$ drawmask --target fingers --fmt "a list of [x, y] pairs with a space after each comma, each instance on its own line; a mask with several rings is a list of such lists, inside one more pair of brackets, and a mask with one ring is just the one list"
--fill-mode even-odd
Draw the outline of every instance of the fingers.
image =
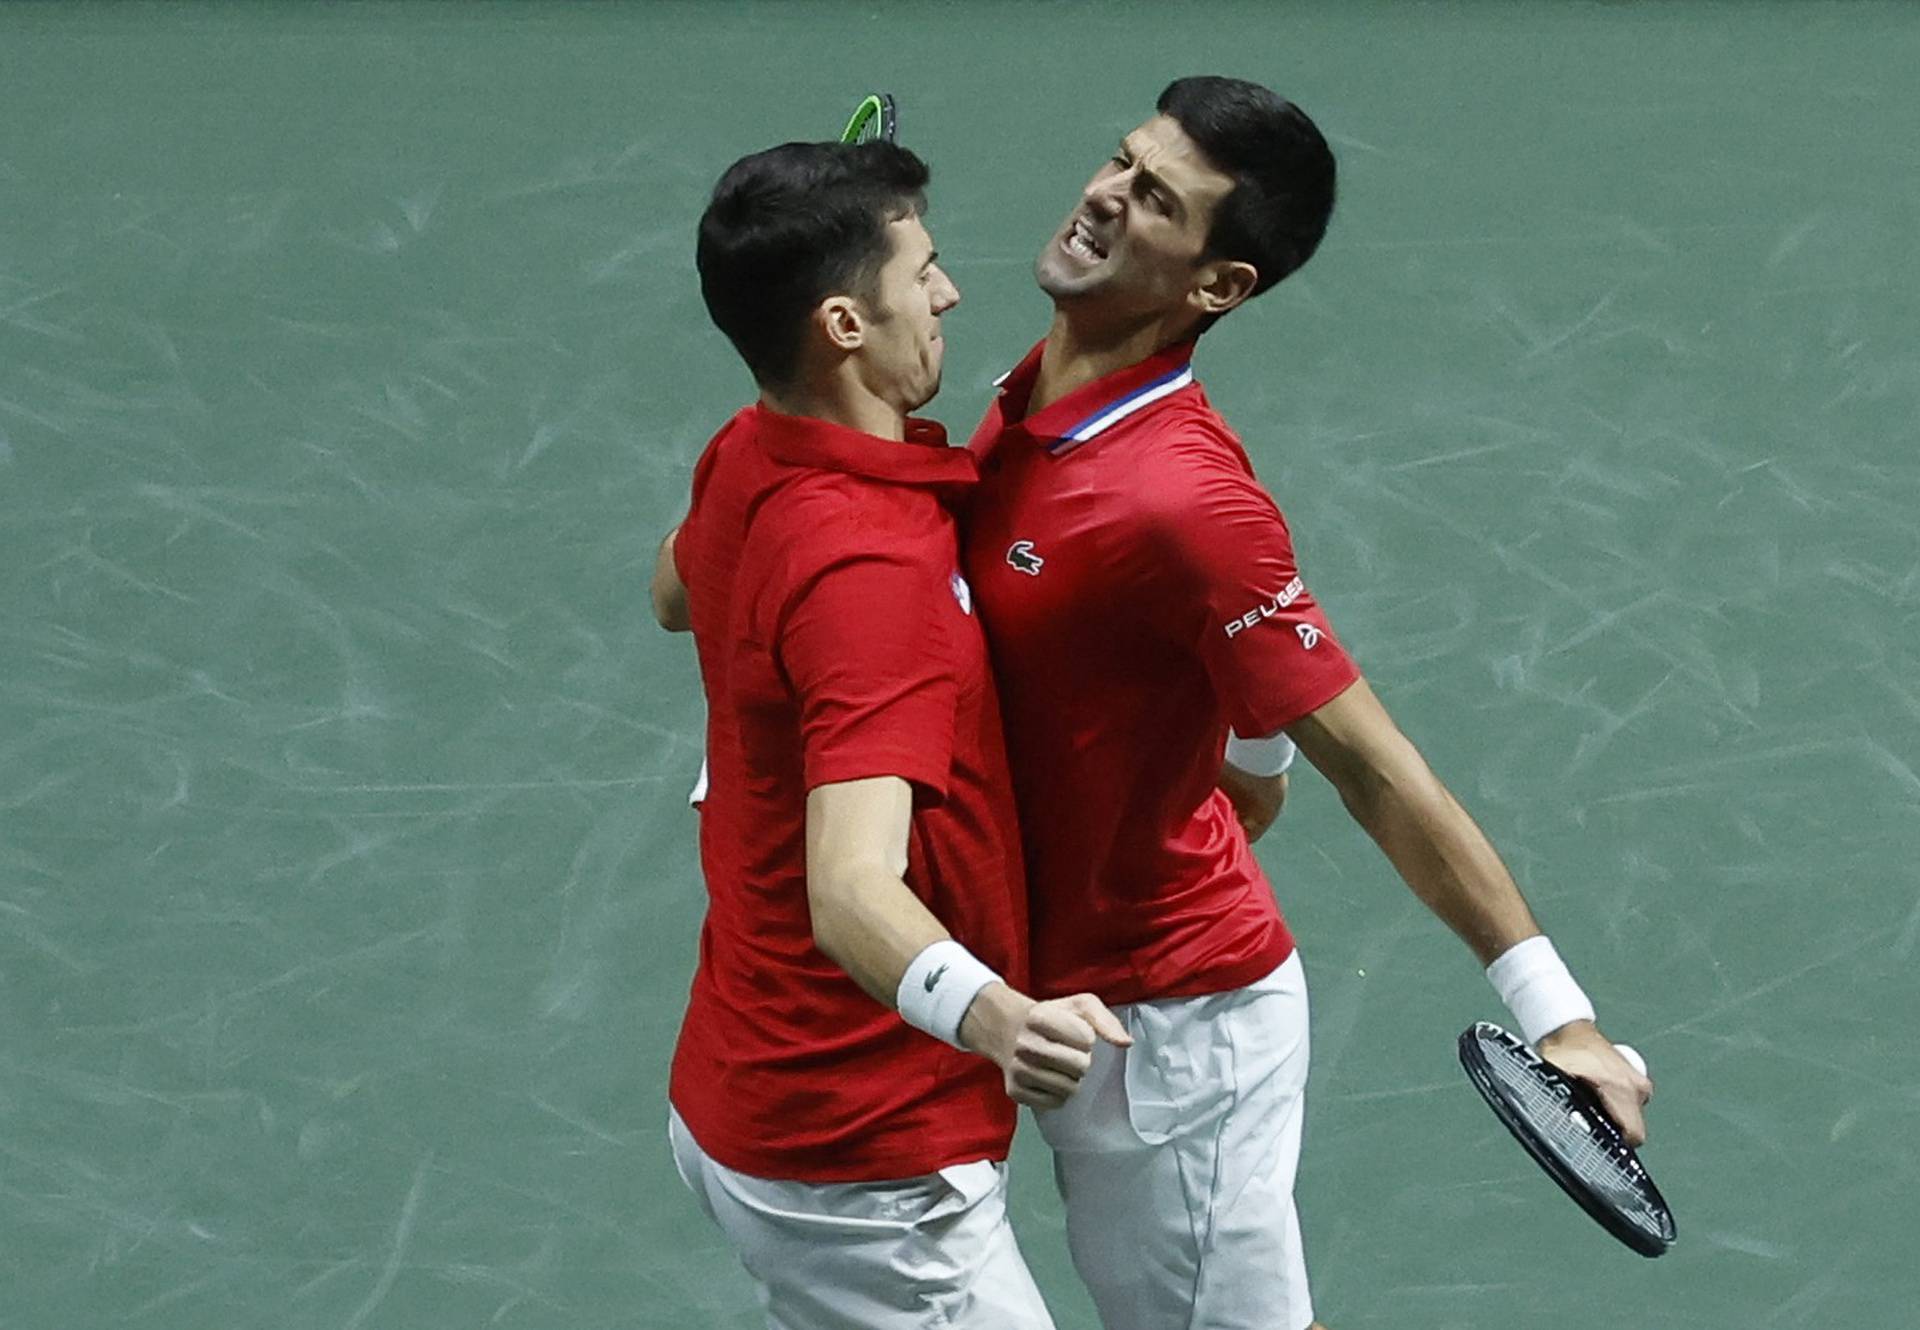
[[1025, 1030], [1016, 1038], [1012, 1066], [1041, 1070], [1066, 1076], [1077, 1082], [1091, 1064], [1091, 1049], [1093, 1042], [1091, 1031], [1082, 1024], [1082, 1035], [1086, 1046], [1050, 1039], [1032, 1029]]
[[1082, 1052], [1090, 1052], [1096, 1040], [1095, 1031], [1078, 1002], [1085, 994], [1038, 1003], [1028, 1013], [1023, 1034], [1029, 1033]]
[[1076, 1013], [1068, 999], [1035, 1004], [1029, 1011], [1013, 1045], [1012, 1054], [1004, 1069], [1007, 1094], [1017, 1102], [1038, 1108], [1058, 1107], [1072, 1095], [1091, 1064], [1091, 1053], [1096, 1037], [1092, 1026]]
[[1631, 1048], [1622, 1053], [1620, 1046], [1611, 1046], [1616, 1065], [1607, 1066], [1603, 1063], [1600, 1074], [1584, 1077], [1596, 1092], [1610, 1115], [1619, 1126], [1628, 1144], [1637, 1148], [1646, 1142], [1648, 1135], [1643, 1108], [1652, 1098], [1655, 1085], [1643, 1070], [1645, 1065]]
[[1653, 1097], [1654, 1085], [1651, 1079], [1635, 1070], [1623, 1093], [1617, 1089], [1610, 1095], [1603, 1092], [1603, 1099], [1629, 1144], [1637, 1148], [1647, 1142], [1648, 1134], [1643, 1110]]
[[1643, 1107], [1651, 1098], [1654, 1084], [1590, 1023], [1578, 1023], [1543, 1038], [1539, 1046], [1541, 1054], [1564, 1071], [1580, 1079], [1597, 1097], [1609, 1117], [1618, 1125], [1626, 1142], [1636, 1148], [1645, 1143], [1648, 1137]]
[[1647, 1140], [1648, 1135], [1643, 1108], [1651, 1099], [1654, 1087], [1652, 1081], [1623, 1059], [1620, 1066], [1602, 1066], [1574, 1073], [1594, 1091], [1609, 1115], [1619, 1127], [1628, 1144], [1637, 1148]]
[[1015, 1102], [1037, 1108], [1056, 1108], [1062, 1106], [1077, 1090], [1081, 1078], [1046, 1069], [1017, 1065], [1008, 1069], [1005, 1079], [1007, 1093]]
[[1090, 1027], [1095, 1035], [1113, 1045], [1124, 1048], [1132, 1045], [1133, 1039], [1116, 1015], [1097, 997], [1089, 993], [1081, 993], [1066, 999], [1078, 1014]]
[[1007, 1092], [1010, 1099], [1016, 1104], [1038, 1110], [1049, 1110], [1061, 1108], [1067, 1102], [1065, 1097], [1041, 1094], [1022, 1090], [1014, 1087], [1008, 1087]]
[[1122, 1022], [1095, 996], [1084, 993], [1035, 1004], [1028, 1010], [1004, 1067], [1006, 1092], [1016, 1102], [1038, 1108], [1058, 1108], [1075, 1093], [1092, 1063], [1093, 1048], [1100, 1039], [1123, 1048], [1133, 1043]]
[[1647, 1131], [1639, 1097], [1631, 1090], [1623, 1091], [1611, 1085], [1595, 1087], [1605, 1109], [1619, 1127], [1624, 1138], [1629, 1145], [1637, 1148], [1647, 1141]]

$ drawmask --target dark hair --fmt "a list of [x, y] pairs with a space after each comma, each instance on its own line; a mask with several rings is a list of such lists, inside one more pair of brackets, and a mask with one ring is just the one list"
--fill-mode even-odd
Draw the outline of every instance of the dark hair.
[[888, 255], [887, 224], [922, 211], [929, 170], [915, 153], [876, 139], [861, 144], [789, 143], [744, 157], [724, 172], [700, 221], [696, 255], [703, 297], [714, 323], [726, 334], [761, 385], [777, 387], [788, 383], [797, 370], [805, 320], [822, 299], [842, 292], [870, 300], [875, 276]]
[[1197, 76], [1175, 80], [1159, 96], [1156, 110], [1174, 119], [1217, 169], [1234, 178], [1234, 189], [1218, 204], [1206, 243], [1205, 257], [1251, 263], [1259, 274], [1251, 295], [1261, 294], [1306, 263], [1322, 240], [1334, 205], [1336, 169], [1333, 154], [1315, 124], [1301, 109], [1260, 84], [1218, 76]]

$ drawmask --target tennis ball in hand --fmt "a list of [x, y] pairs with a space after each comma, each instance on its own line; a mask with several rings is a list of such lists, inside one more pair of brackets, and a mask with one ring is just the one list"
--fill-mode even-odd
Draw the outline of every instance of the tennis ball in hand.
[[1643, 1057], [1631, 1046], [1623, 1044], [1614, 1044], [1616, 1052], [1642, 1076], [1647, 1075], [1647, 1065]]

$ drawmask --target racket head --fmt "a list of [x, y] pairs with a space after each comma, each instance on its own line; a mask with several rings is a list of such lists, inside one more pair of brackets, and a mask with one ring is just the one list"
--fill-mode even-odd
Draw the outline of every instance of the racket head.
[[887, 93], [875, 93], [867, 96], [860, 102], [843, 131], [841, 141], [845, 143], [856, 143], [879, 139], [889, 142], [897, 142], [898, 122], [897, 105], [893, 96]]
[[1500, 1121], [1556, 1184], [1618, 1240], [1643, 1256], [1657, 1257], [1669, 1250], [1678, 1237], [1673, 1214], [1642, 1163], [1589, 1088], [1547, 1062], [1523, 1041], [1493, 1023], [1481, 1021], [1464, 1031], [1457, 1042], [1460, 1060], [1469, 1077]]

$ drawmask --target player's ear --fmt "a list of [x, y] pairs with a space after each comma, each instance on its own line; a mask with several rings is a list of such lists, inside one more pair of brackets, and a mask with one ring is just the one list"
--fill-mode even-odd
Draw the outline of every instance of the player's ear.
[[829, 345], [843, 353], [855, 352], [864, 344], [865, 321], [855, 300], [851, 296], [835, 295], [824, 299], [814, 310], [814, 321]]
[[1191, 302], [1202, 315], [1217, 317], [1229, 311], [1250, 297], [1258, 280], [1257, 270], [1252, 264], [1236, 260], [1214, 260], [1202, 265], [1198, 274], [1199, 280], [1190, 298]]

